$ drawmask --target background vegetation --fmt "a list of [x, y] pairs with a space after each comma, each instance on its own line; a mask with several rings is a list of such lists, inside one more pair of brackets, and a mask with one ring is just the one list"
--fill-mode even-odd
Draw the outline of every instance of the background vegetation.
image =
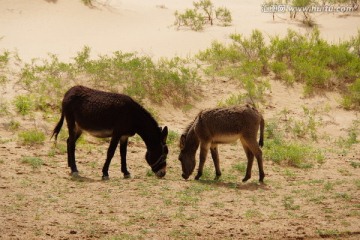
[[[357, 11], [359, 8], [359, 0], [267, 0], [263, 2], [263, 8], [266, 9], [266, 12], [272, 12], [272, 17], [275, 21], [275, 15], [279, 13], [281, 14], [281, 18], [283, 19], [283, 13], [289, 14], [289, 19], [295, 21], [300, 18], [302, 22], [305, 26], [312, 27], [317, 26], [316, 22], [315, 15], [324, 12], [325, 10], [318, 12], [323, 7], [335, 7], [333, 8], [341, 7], [339, 12], [334, 11], [336, 10], [332, 11], [337, 13], [343, 11], [349, 11]], [[286, 11], [280, 11], [276, 8], [270, 8], [274, 6], [287, 6]], [[311, 8], [314, 7], [314, 9]]]
[[230, 12], [226, 7], [221, 7], [215, 8], [213, 3], [209, 0], [201, 0], [198, 2], [193, 2], [194, 9], [187, 9], [182, 13], [178, 11], [174, 12], [175, 20], [174, 24], [178, 29], [182, 27], [188, 27], [194, 31], [198, 31], [203, 30], [204, 26], [208, 24], [208, 25], [213, 26], [211, 25], [217, 24], [223, 26], [229, 26], [232, 21], [232, 17]]
[[[321, 38], [317, 27], [311, 32], [305, 35], [289, 30], [285, 37], [273, 36], [267, 42], [260, 31], [254, 30], [250, 36], [246, 37], [240, 34], [234, 34], [230, 36], [232, 43], [228, 44], [213, 42], [210, 48], [198, 53], [195, 58], [182, 58], [176, 57], [169, 59], [163, 58], [155, 61], [149, 57], [133, 53], [115, 52], [111, 55], [105, 55], [92, 58], [90, 47], [84, 47], [69, 63], [61, 62], [56, 55], [51, 54], [45, 59], [35, 59], [29, 63], [23, 63], [16, 53], [3, 52], [0, 56], [0, 65], [1, 85], [6, 86], [10, 75], [17, 76], [16, 84], [22, 91], [10, 101], [0, 98], [0, 115], [12, 116], [6, 126], [9, 131], [17, 132], [19, 142], [28, 145], [42, 144], [45, 140], [44, 130], [37, 124], [23, 130], [16, 114], [25, 119], [35, 119], [34, 114], [39, 111], [49, 121], [55, 121], [53, 114], [60, 111], [60, 105], [64, 92], [72, 86], [78, 84], [114, 92], [123, 92], [146, 104], [151, 103], [160, 105], [167, 102], [177, 107], [184, 107], [201, 98], [201, 90], [202, 78], [225, 78], [239, 85], [239, 91], [218, 104], [222, 106], [235, 105], [250, 102], [261, 109], [267, 102], [267, 94], [271, 88], [270, 79], [281, 81], [291, 87], [295, 82], [303, 84], [304, 96], [308, 97], [324, 91], [336, 91], [342, 94], [341, 105], [347, 109], [360, 109], [360, 32], [350, 40], [332, 45]], [[265, 154], [266, 158], [278, 164], [301, 168], [308, 168], [324, 162], [324, 153], [310, 146], [319, 139], [318, 127], [322, 124], [320, 113], [314, 109], [303, 106], [302, 120], [289, 119], [286, 108], [279, 114], [277, 119], [267, 120]], [[350, 146], [357, 142], [358, 130], [349, 130], [349, 139], [337, 139], [338, 146]], [[170, 145], [176, 146], [176, 139], [180, 134], [171, 130]], [[12, 69], [11, 65], [20, 66], [19, 70]], [[15, 115], [11, 114], [11, 109], [15, 110]], [[152, 108], [147, 108], [155, 114]]]
[[310, 33], [305, 35], [289, 30], [286, 36], [282, 37], [276, 36], [270, 37], [270, 43], [266, 44], [263, 34], [259, 30], [254, 30], [252, 34], [247, 38], [240, 34], [235, 34], [231, 35], [232, 43], [227, 45], [215, 41], [210, 48], [199, 53], [197, 57], [204, 65], [204, 72], [208, 75], [214, 77], [225, 77], [231, 80], [237, 81], [245, 90], [245, 94], [241, 94], [236, 98], [240, 100], [245, 98], [249, 98], [255, 103], [264, 101], [265, 92], [270, 87], [267, 79], [262, 76], [269, 76], [274, 79], [279, 80], [290, 86], [296, 82], [304, 84], [304, 96], [311, 96], [322, 91], [339, 91], [343, 96], [342, 104], [345, 109], [359, 109], [359, 99], [360, 57], [359, 53], [360, 41], [360, 32], [349, 41], [344, 41], [337, 44], [331, 44], [321, 38], [319, 30], [315, 28]]

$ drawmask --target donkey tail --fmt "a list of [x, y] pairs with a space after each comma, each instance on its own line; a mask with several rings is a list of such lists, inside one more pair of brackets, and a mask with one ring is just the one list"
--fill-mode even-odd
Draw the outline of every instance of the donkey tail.
[[59, 121], [55, 127], [53, 131], [53, 133], [50, 139], [54, 136], [55, 136], [55, 142], [57, 141], [57, 137], [62, 127], [64, 120], [64, 116], [62, 112], [61, 117]]
[[264, 129], [265, 123], [264, 119], [262, 115], [259, 116], [261, 116], [260, 125], [260, 133], [259, 146], [262, 147], [263, 147], [264, 143]]

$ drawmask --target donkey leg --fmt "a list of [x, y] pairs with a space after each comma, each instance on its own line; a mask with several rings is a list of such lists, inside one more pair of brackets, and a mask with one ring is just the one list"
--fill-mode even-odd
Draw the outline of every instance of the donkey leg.
[[259, 180], [262, 184], [263, 183], [265, 175], [263, 168], [263, 164], [262, 151], [259, 146], [258, 148], [257, 146], [257, 152], [255, 154], [256, 159], [257, 159], [259, 171]]
[[245, 182], [251, 178], [252, 167], [254, 159], [254, 155], [250, 149], [250, 148], [246, 146], [242, 146], [244, 147], [245, 154], [246, 152], [247, 160], [248, 160], [247, 163], [246, 174], [242, 181]]
[[248, 146], [254, 156], [256, 157], [258, 165], [259, 171], [259, 181], [262, 182], [263, 182], [265, 175], [263, 168], [263, 164], [262, 151], [257, 142], [255, 138], [253, 141], [249, 142], [248, 141]]
[[120, 141], [120, 148], [121, 166], [121, 170], [124, 175], [124, 178], [130, 178], [131, 176], [129, 171], [128, 173], [127, 167], [126, 156], [127, 152], [128, 138], [121, 138]]
[[67, 121], [69, 136], [67, 140], [67, 144], [68, 164], [69, 168], [70, 167], [72, 176], [77, 176], [78, 174], [78, 170], [76, 165], [75, 156], [75, 150], [76, 142], [77, 138], [81, 135], [81, 131], [77, 132], [75, 124], [75, 121], [68, 117], [66, 120], [68, 120]]
[[208, 149], [209, 151], [209, 146], [205, 144], [201, 144], [200, 151], [200, 161], [199, 165], [198, 172], [195, 178], [197, 180], [199, 180], [203, 173], [203, 168], [207, 157]]
[[215, 147], [210, 148], [212, 158], [214, 163], [216, 174], [215, 180], [218, 180], [220, 178], [221, 174], [221, 172], [219, 162], [219, 157], [218, 150], [217, 146]]
[[108, 180], [109, 178], [108, 170], [112, 159], [114, 155], [116, 148], [119, 142], [120, 138], [119, 136], [114, 135], [111, 139], [109, 147], [107, 153], [107, 157], [102, 170], [103, 174], [102, 179], [104, 180]]
[[69, 136], [69, 138], [67, 140], [67, 146], [68, 164], [69, 168], [70, 166], [71, 171], [71, 175], [75, 176], [78, 175], [78, 172], [75, 160], [75, 137], [71, 136]]

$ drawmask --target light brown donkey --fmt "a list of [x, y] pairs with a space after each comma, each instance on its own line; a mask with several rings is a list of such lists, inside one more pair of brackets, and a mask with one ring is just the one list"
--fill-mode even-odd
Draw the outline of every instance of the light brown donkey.
[[[195, 178], [197, 181], [202, 175], [203, 169], [207, 154], [210, 149], [216, 172], [216, 179], [218, 179], [221, 175], [217, 145], [222, 144], [230, 143], [240, 139], [248, 160], [246, 174], [242, 181], [244, 182], [251, 178], [251, 173], [254, 157], [255, 156], [257, 160], [259, 169], [259, 181], [263, 182], [265, 176], [263, 168], [262, 150], [264, 135], [264, 120], [261, 114], [254, 108], [249, 105], [241, 106], [222, 108], [218, 108], [201, 111], [193, 121], [188, 126], [180, 139], [180, 150], [179, 160], [181, 161], [183, 174], [181, 176], [187, 180], [194, 170], [196, 164], [195, 159], [195, 154], [200, 144], [200, 160], [198, 172]], [[257, 141], [257, 133], [260, 126], [260, 134], [259, 145]]]

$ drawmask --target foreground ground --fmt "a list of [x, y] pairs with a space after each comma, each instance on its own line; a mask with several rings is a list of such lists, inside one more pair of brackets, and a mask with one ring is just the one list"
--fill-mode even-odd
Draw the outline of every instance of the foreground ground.
[[[181, 178], [181, 168], [177, 158], [178, 154], [177, 139], [171, 144], [168, 159], [168, 171], [165, 179], [157, 179], [151, 172], [144, 159], [145, 147], [140, 138], [133, 138], [130, 144], [128, 155], [129, 168], [132, 174], [132, 179], [123, 179], [120, 170], [118, 153], [114, 158], [110, 170], [111, 180], [101, 181], [101, 169], [107, 148], [107, 143], [87, 136], [78, 146], [77, 155], [79, 169], [83, 178], [73, 179], [68, 175], [69, 171], [66, 162], [65, 140], [60, 140], [55, 150], [52, 142], [47, 140], [45, 144], [29, 146], [21, 144], [12, 131], [1, 130], [0, 166], [0, 189], [1, 193], [0, 212], [0, 223], [2, 239], [191, 239], [290, 239], [344, 238], [358, 239], [360, 232], [359, 224], [360, 202], [359, 142], [346, 149], [338, 147], [334, 140], [344, 135], [352, 120], [357, 119], [357, 113], [341, 110], [334, 104], [328, 106], [326, 113], [322, 113], [322, 128], [318, 130], [320, 135], [325, 137], [317, 142], [311, 142], [311, 145], [322, 150], [325, 156], [323, 162], [309, 169], [303, 169], [281, 166], [270, 161], [265, 161], [266, 180], [262, 186], [257, 181], [257, 166], [253, 170], [253, 178], [247, 183], [240, 183], [244, 174], [245, 156], [239, 144], [220, 146], [221, 166], [224, 174], [220, 181], [213, 181], [213, 166], [209, 158], [204, 176], [201, 181], [190, 180], [186, 181]], [[176, 109], [167, 112], [163, 106], [157, 109], [163, 125], [168, 125], [172, 131], [180, 133], [200, 108], [210, 106], [231, 92], [232, 86], [227, 86], [226, 90], [219, 90], [227, 83], [212, 81], [205, 98], [212, 101], [203, 101], [187, 112]], [[266, 119], [272, 118], [293, 101], [309, 107], [333, 102], [334, 95], [301, 100], [301, 89], [291, 88], [286, 90], [291, 93], [292, 98], [281, 96], [286, 88], [277, 82], [272, 82], [273, 88], [271, 102], [263, 111]], [[36, 157], [44, 162], [39, 167], [23, 160], [27, 157]], [[49, 137], [53, 125], [39, 120], [38, 125], [47, 130]], [[289, 114], [296, 119], [301, 117], [301, 109], [289, 109]], [[22, 124], [34, 124], [29, 120], [23, 119]]]

